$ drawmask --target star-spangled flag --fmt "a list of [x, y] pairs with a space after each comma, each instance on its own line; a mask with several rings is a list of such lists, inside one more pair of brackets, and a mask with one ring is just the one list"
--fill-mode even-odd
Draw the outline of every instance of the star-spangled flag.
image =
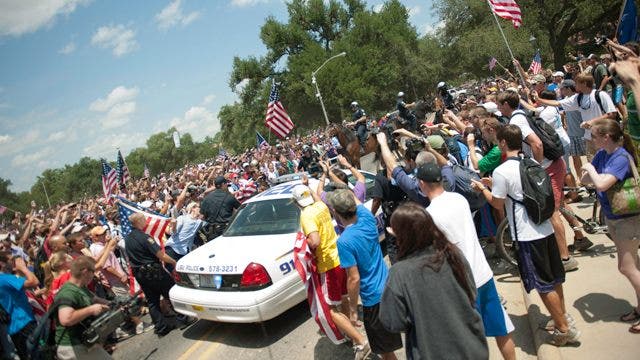
[[497, 59], [494, 57], [492, 57], [489, 62], [488, 66], [490, 71], [492, 71], [495, 67], [497, 63]]
[[270, 148], [270, 146], [266, 140], [260, 133], [256, 131], [256, 139], [257, 149], [261, 150]]
[[159, 245], [164, 249], [164, 236], [167, 226], [171, 223], [171, 218], [160, 214], [118, 196], [118, 208], [121, 226], [121, 232], [124, 237], [128, 236], [132, 229], [132, 225], [128, 217], [134, 213], [140, 213], [144, 215], [146, 222], [144, 232], [156, 240]]
[[130, 176], [129, 170], [127, 165], [120, 151], [121, 150], [118, 150], [117, 161], [117, 179], [121, 189], [125, 189], [125, 184], [128, 180]]
[[271, 89], [265, 122], [267, 127], [277, 136], [281, 138], [285, 138], [290, 133], [294, 126], [294, 125], [279, 99], [279, 95], [276, 83], [273, 81]]
[[532, 60], [532, 62], [528, 70], [529, 71], [531, 71], [534, 75], [540, 73], [541, 69], [542, 71], [541, 56], [539, 50], [537, 50]]
[[521, 13], [520, 8], [514, 0], [488, 0], [491, 8], [494, 13], [498, 16], [505, 19], [510, 20], [515, 28], [519, 28], [522, 24], [522, 17]]
[[340, 344], [346, 341], [344, 336], [333, 321], [330, 314], [330, 309], [325, 299], [324, 291], [320, 281], [320, 276], [317, 271], [315, 257], [308, 245], [306, 237], [302, 232], [298, 232], [294, 245], [294, 265], [305, 286], [311, 314], [323, 333], [335, 344]]
[[252, 196], [257, 192], [257, 187], [256, 183], [252, 180], [241, 180], [239, 184], [238, 190], [234, 192], [234, 197], [241, 203], [248, 199]]
[[102, 169], [102, 179], [103, 193], [107, 202], [111, 203], [111, 195], [114, 194], [113, 190], [117, 185], [117, 177], [116, 170], [111, 167], [106, 161], [105, 159], [101, 159]]

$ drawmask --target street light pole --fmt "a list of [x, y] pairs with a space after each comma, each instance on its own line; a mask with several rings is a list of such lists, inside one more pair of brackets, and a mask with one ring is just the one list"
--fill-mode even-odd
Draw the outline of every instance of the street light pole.
[[318, 68], [314, 71], [312, 73], [312, 83], [314, 84], [316, 91], [316, 97], [319, 99], [325, 120], [327, 126], [330, 124], [326, 110], [323, 101], [317, 82], [316, 77], [317, 72], [323, 67], [330, 61], [338, 57], [345, 56], [347, 52], [343, 52], [341, 53], [333, 56], [328, 59]]

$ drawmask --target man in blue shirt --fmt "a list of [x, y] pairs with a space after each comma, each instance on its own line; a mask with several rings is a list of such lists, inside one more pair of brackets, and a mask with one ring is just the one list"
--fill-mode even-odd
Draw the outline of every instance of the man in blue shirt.
[[381, 355], [383, 359], [396, 359], [394, 351], [403, 347], [400, 334], [387, 332], [378, 320], [379, 305], [388, 275], [388, 270], [383, 258], [378, 239], [378, 233], [375, 219], [371, 212], [358, 201], [350, 190], [340, 189], [327, 193], [327, 199], [334, 211], [335, 216], [345, 227], [337, 242], [340, 266], [347, 271], [347, 287], [349, 298], [349, 312], [352, 323], [357, 322], [358, 295], [362, 299], [365, 328], [372, 352]]
[[165, 252], [172, 258], [177, 261], [190, 252], [193, 245], [196, 233], [203, 222], [200, 218], [200, 205], [196, 202], [191, 202], [186, 208], [186, 213], [171, 222], [172, 234], [168, 241], [165, 244]]

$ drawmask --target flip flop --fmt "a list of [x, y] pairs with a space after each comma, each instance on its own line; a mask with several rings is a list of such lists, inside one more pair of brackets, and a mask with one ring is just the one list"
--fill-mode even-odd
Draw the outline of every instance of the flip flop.
[[636, 334], [640, 334], [640, 321], [639, 321], [635, 323], [629, 328], [629, 332]]
[[640, 314], [635, 308], [630, 312], [621, 316], [620, 319], [621, 321], [626, 322], [630, 322], [640, 320]]

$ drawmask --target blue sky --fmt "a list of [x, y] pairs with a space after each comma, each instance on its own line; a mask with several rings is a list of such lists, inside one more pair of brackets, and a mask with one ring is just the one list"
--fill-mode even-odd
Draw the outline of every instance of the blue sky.
[[[176, 126], [181, 133], [189, 132], [198, 141], [220, 129], [217, 114], [221, 106], [233, 102], [237, 95], [227, 86], [233, 57], [260, 56], [266, 51], [259, 39], [259, 31], [266, 17], [273, 16], [284, 22], [287, 18], [284, 0], [180, 0], [144, 1], [66, 0], [0, 0], [0, 177], [12, 180], [14, 191], [28, 190], [42, 170], [74, 163], [83, 156], [115, 160], [118, 146], [125, 154], [138, 147], [152, 134]], [[410, 9], [411, 21], [420, 33], [431, 32], [438, 23], [430, 0], [404, 0], [404, 4]], [[384, 0], [368, 0], [368, 6], [376, 10]]]

